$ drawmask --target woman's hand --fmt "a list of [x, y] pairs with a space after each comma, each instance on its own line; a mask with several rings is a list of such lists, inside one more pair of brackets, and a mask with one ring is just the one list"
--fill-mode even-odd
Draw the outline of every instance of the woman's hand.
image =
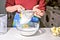
[[14, 12], [16, 11], [21, 12], [19, 11], [24, 10], [26, 9], [22, 6], [20, 5], [16, 5], [14, 6], [10, 6], [6, 7], [7, 12]]
[[38, 9], [39, 5], [37, 5], [33, 7], [33, 11], [35, 11], [34, 15], [40, 18], [42, 17], [40, 16], [43, 16], [45, 12], [46, 11]]

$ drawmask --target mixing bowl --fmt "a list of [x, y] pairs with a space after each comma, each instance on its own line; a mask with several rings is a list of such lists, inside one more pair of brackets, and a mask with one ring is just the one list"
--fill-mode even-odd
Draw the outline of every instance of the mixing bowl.
[[[19, 23], [17, 24], [17, 28], [20, 32], [21, 35], [30, 36], [30, 35], [34, 35], [36, 32], [37, 34], [37, 32], [39, 29], [39, 22], [32, 22], [30, 21], [31, 19], [34, 15], [33, 16], [34, 11], [30, 10], [25, 10], [27, 11], [23, 11], [19, 12], [22, 13], [22, 16]], [[26, 25], [25, 26], [25, 24], [26, 24]], [[24, 26], [23, 27], [23, 25], [24, 25]]]

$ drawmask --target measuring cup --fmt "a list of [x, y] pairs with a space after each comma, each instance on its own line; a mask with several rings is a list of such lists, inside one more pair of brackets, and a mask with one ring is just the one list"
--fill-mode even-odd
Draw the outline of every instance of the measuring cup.
[[6, 33], [7, 31], [7, 14], [0, 14], [0, 34]]

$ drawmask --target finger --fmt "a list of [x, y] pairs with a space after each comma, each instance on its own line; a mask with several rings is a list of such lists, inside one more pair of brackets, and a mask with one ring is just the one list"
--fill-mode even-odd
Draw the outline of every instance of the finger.
[[44, 12], [37, 12], [38, 15], [43, 16], [44, 14]]
[[18, 12], [19, 12], [23, 10], [25, 10], [25, 8], [18, 8]]
[[34, 14], [34, 16], [38, 16], [36, 17], [40, 18], [42, 17], [38, 14], [37, 13], [36, 11]]
[[26, 9], [22, 7], [21, 10], [25, 10]]
[[25, 8], [23, 6], [19, 7], [23, 10], [25, 10]]
[[33, 7], [33, 10], [37, 9], [38, 6], [39, 8], [39, 5], [37, 5]]
[[38, 14], [41, 16], [42, 16], [45, 14], [43, 13]]
[[39, 15], [35, 15], [39, 18], [41, 18], [41, 16]]
[[32, 11], [41, 12], [41, 10], [39, 9], [32, 9], [34, 10]]
[[38, 6], [40, 5], [36, 5], [36, 6], [33, 7], [35, 8], [40, 7]]
[[35, 15], [39, 18], [41, 18], [41, 16], [39, 15]]
[[22, 11], [20, 10], [22, 9], [18, 9], [18, 12]]
[[38, 10], [37, 14], [40, 14], [38, 15], [43, 16], [45, 13], [45, 11], [40, 11]]

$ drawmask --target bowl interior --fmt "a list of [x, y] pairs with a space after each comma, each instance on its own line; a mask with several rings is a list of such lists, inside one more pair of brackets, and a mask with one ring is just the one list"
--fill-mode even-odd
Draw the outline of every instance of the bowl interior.
[[24, 31], [34, 31], [39, 29], [39, 23], [38, 23], [33, 24], [35, 25], [31, 24], [27, 27], [24, 26], [24, 27], [20, 25], [20, 26], [19, 28], [18, 26], [19, 30]]

